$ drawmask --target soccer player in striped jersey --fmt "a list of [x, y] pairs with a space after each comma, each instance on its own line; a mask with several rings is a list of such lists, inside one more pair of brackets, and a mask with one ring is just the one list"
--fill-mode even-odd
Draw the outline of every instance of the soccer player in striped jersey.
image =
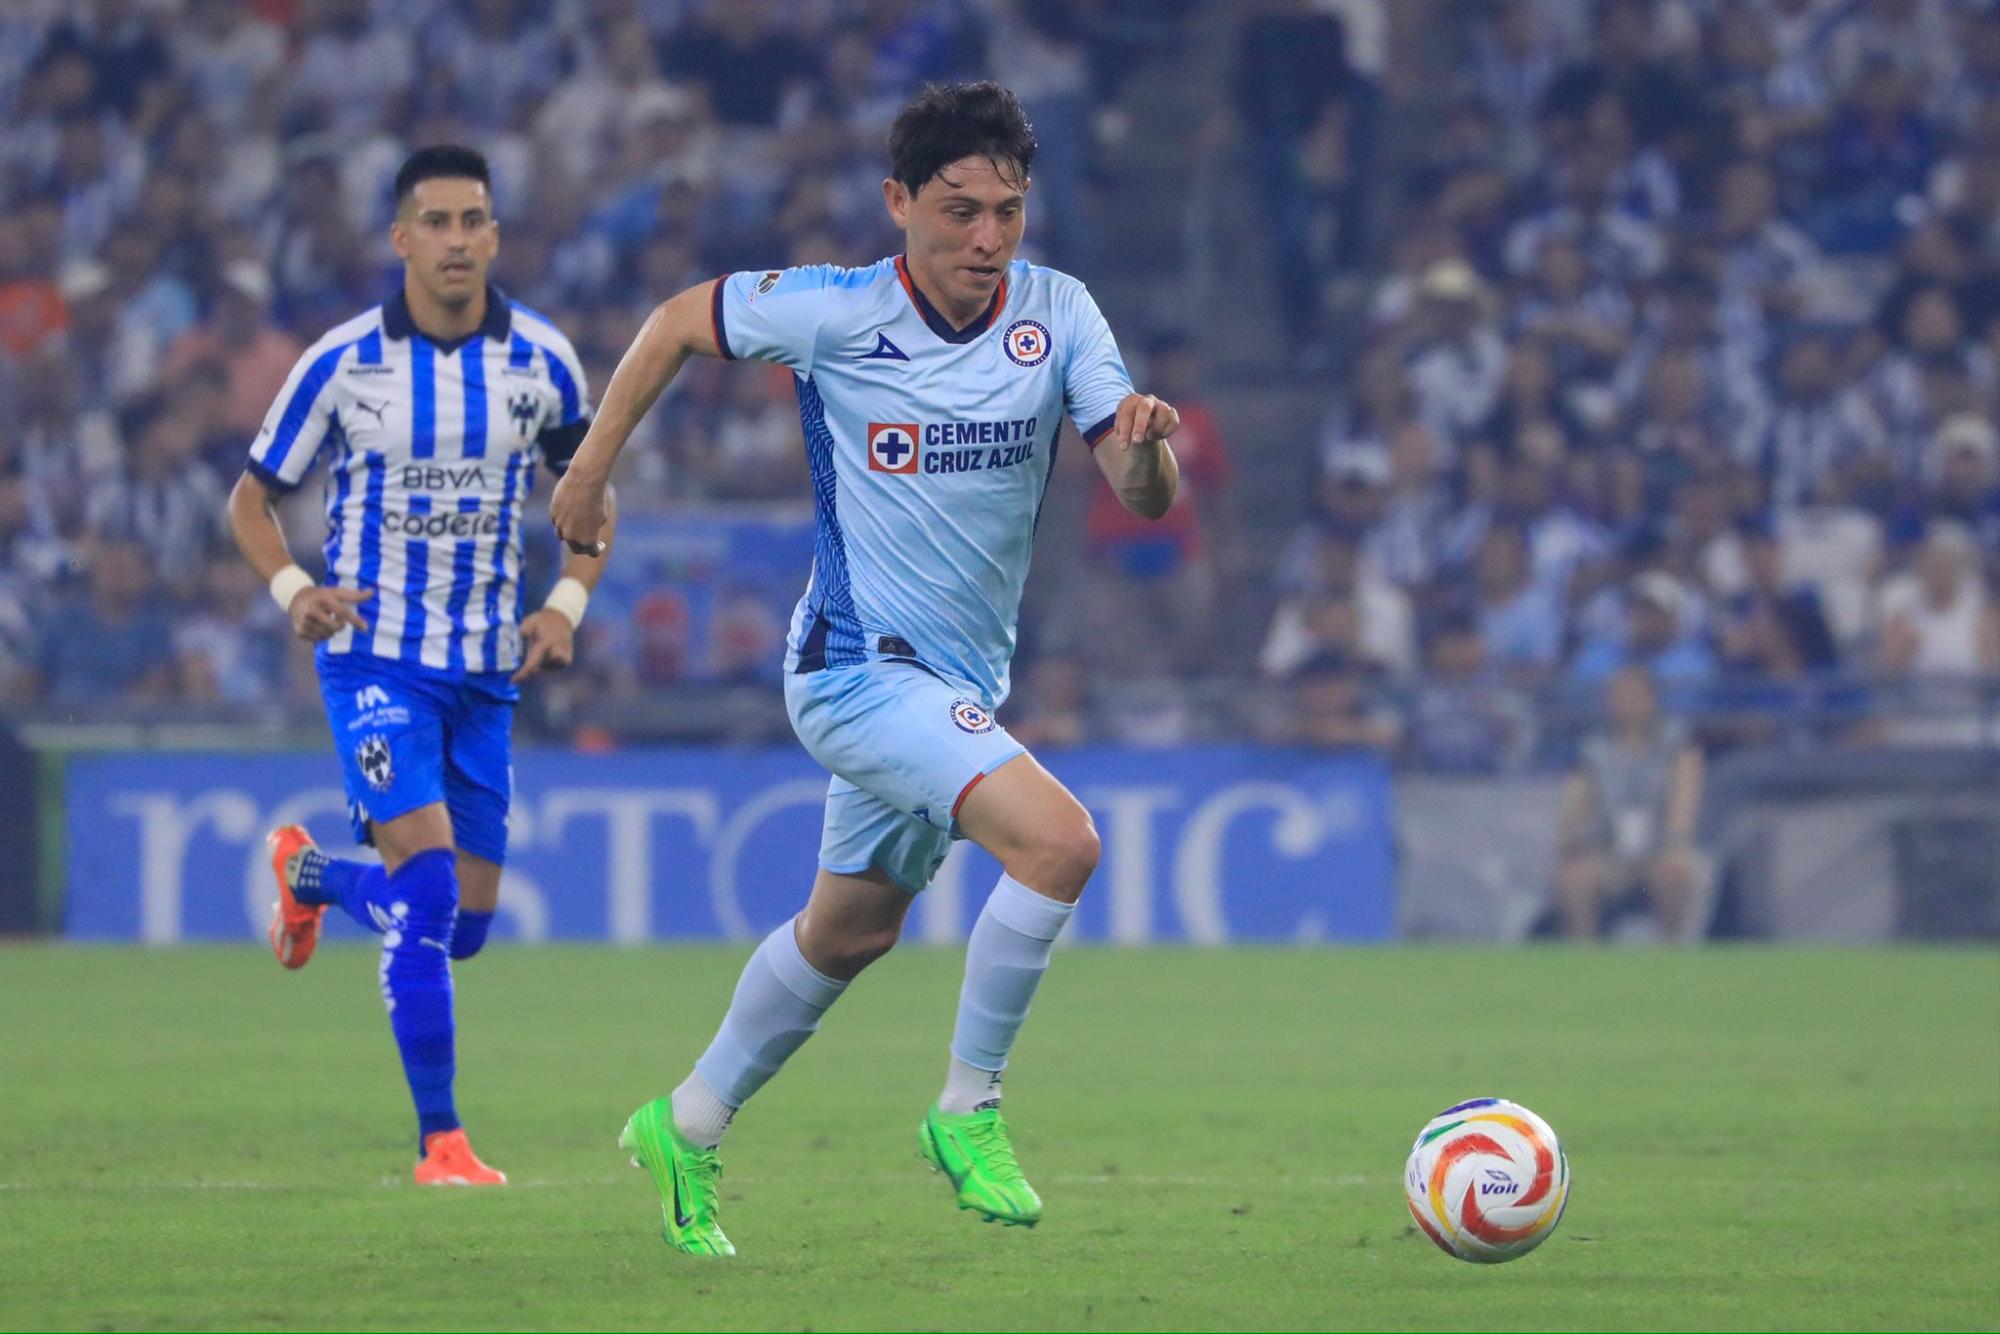
[[734, 274], [675, 296], [654, 311], [613, 377], [598, 416], [552, 500], [552, 520], [571, 548], [591, 549], [607, 520], [605, 478], [634, 426], [691, 354], [770, 361], [793, 369], [816, 500], [817, 542], [810, 583], [795, 615], [787, 651], [786, 700], [795, 731], [831, 773], [817, 876], [804, 911], [772, 932], [748, 962], [716, 1037], [679, 1088], [633, 1113], [621, 1138], [660, 1190], [668, 1242], [693, 1255], [734, 1253], [716, 1218], [717, 1146], [730, 1119], [808, 1037], [854, 976], [894, 944], [913, 897], [931, 881], [953, 838], [968, 838], [994, 855], [1005, 871], [973, 927], [943, 1090], [918, 1129], [922, 1155], [949, 1178], [960, 1207], [1012, 1224], [1036, 1224], [1043, 1204], [1022, 1173], [1000, 1112], [1002, 1074], [1054, 945], [1097, 862], [1099, 842], [1088, 813], [994, 718], [1006, 696], [1022, 587], [1063, 415], [1071, 416], [1124, 505], [1153, 519], [1175, 499], [1178, 469], [1166, 440], [1179, 424], [1173, 406], [1134, 391], [1104, 317], [1075, 278], [1012, 258], [1023, 233], [1034, 138], [1013, 94], [990, 83], [926, 89], [893, 125], [885, 205], [906, 236], [906, 253], [857, 270], [822, 266]]
[[[327, 906], [335, 904], [383, 938], [379, 979], [419, 1121], [418, 1183], [501, 1184], [506, 1178], [474, 1155], [456, 1113], [451, 961], [469, 959], [482, 947], [498, 901], [511, 788], [510, 728], [520, 682], [571, 661], [574, 631], [603, 568], [609, 525], [586, 551], [570, 553], [545, 603], [523, 617], [521, 513], [541, 467], [560, 473], [586, 432], [590, 415], [583, 372], [571, 344], [547, 319], [509, 300], [486, 280], [499, 240], [485, 159], [465, 147], [420, 149], [398, 171], [391, 240], [405, 267], [400, 291], [333, 330], [305, 352], [270, 412], [228, 503], [236, 543], [290, 617], [296, 636], [317, 645], [316, 665], [357, 839], [378, 849], [380, 864], [328, 857], [298, 825], [270, 834], [279, 897], [269, 935], [283, 965], [299, 968], [311, 958]], [[293, 563], [272, 502], [298, 487], [317, 463], [326, 471], [323, 583]]]

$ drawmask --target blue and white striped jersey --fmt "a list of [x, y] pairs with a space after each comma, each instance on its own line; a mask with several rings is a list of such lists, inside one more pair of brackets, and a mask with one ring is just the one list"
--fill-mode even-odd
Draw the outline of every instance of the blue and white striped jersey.
[[1068, 413], [1092, 447], [1107, 433], [1131, 382], [1106, 322], [1081, 282], [1060, 272], [1016, 260], [986, 311], [964, 329], [955, 329], [922, 297], [899, 256], [857, 269], [818, 266], [730, 275], [716, 284], [712, 317], [722, 355], [775, 362], [793, 369], [816, 502], [817, 539], [811, 581], [795, 612], [788, 647], [787, 670], [804, 672], [885, 657], [910, 657], [974, 690], [994, 709], [1007, 697], [1021, 595], [1063, 414]]
[[275, 491], [293, 491], [318, 461], [326, 464], [326, 583], [377, 591], [359, 610], [372, 629], [364, 634], [346, 628], [322, 645], [323, 653], [361, 653], [456, 672], [512, 671], [520, 660], [522, 505], [534, 488], [538, 462], [560, 472], [587, 430], [589, 406], [583, 370], [569, 341], [548, 320], [488, 288], [486, 321], [475, 335], [458, 343], [440, 344], [416, 330], [402, 294], [333, 329], [302, 355], [251, 448], [247, 469]]

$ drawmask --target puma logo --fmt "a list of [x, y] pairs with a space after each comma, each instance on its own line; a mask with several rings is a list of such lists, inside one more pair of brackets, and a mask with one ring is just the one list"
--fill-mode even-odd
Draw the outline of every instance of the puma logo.
[[376, 419], [378, 426], [385, 426], [384, 413], [388, 404], [388, 400], [372, 403], [369, 400], [357, 397], [355, 403], [357, 410], [368, 413]]

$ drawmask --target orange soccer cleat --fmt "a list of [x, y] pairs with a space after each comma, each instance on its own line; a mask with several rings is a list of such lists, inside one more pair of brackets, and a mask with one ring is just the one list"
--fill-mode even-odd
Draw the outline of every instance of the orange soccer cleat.
[[270, 943], [277, 958], [288, 969], [300, 969], [310, 960], [317, 943], [326, 905], [300, 903], [293, 893], [297, 854], [315, 844], [305, 827], [294, 824], [269, 832], [266, 840], [272, 851], [272, 867], [279, 891], [269, 930]]
[[414, 1179], [418, 1185], [458, 1185], [462, 1186], [505, 1185], [508, 1179], [504, 1173], [481, 1162], [473, 1151], [463, 1128], [431, 1133], [424, 1140], [424, 1156], [414, 1169]]

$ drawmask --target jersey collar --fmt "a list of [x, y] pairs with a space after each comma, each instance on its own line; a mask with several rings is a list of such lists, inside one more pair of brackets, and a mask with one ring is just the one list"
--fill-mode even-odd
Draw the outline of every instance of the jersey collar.
[[894, 262], [899, 280], [916, 309], [927, 325], [939, 338], [948, 343], [963, 344], [976, 339], [994, 324], [1006, 304], [1007, 296], [1007, 280], [1004, 274], [995, 294], [986, 310], [963, 329], [955, 328], [928, 300], [914, 282], [909, 272], [905, 255], [896, 255]]
[[[505, 341], [511, 334], [511, 308], [502, 290], [490, 283], [486, 287], [486, 311], [482, 323], [472, 335], [446, 342], [425, 337], [442, 351], [453, 352], [478, 336]], [[421, 334], [411, 315], [404, 292], [399, 285], [392, 297], [383, 303], [383, 333], [391, 339], [404, 340]]]

